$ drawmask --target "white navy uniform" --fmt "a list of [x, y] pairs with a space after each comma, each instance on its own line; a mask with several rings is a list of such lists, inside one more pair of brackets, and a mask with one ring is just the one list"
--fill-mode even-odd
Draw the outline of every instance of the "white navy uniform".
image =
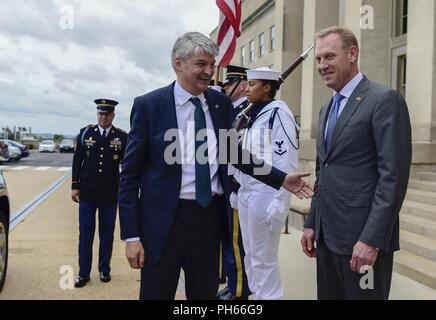
[[[282, 188], [278, 190], [272, 188], [245, 174], [238, 172], [236, 178], [241, 186], [238, 193], [237, 204], [245, 253], [244, 261], [250, 290], [254, 293], [256, 299], [263, 300], [277, 300], [283, 298], [283, 289], [280, 278], [278, 259], [278, 249], [282, 227], [283, 227], [287, 216], [290, 204], [290, 193]], [[285, 102], [280, 100], [274, 100], [264, 107], [260, 112], [250, 128], [245, 130], [242, 137], [242, 143], [244, 147], [269, 164], [285, 172], [296, 172], [298, 167], [298, 126], [293, 115]], [[271, 130], [269, 121], [274, 108], [278, 108]], [[235, 205], [235, 198], [233, 194], [231, 202]]]

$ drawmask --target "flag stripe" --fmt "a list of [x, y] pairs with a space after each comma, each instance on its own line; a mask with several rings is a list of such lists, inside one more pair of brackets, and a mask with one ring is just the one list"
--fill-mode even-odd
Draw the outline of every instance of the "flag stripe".
[[234, 54], [236, 47], [236, 40], [240, 35], [241, 11], [241, 0], [216, 0], [216, 4], [220, 11], [219, 27], [218, 32], [217, 41], [220, 51], [217, 61], [218, 65], [225, 68], [230, 62]]

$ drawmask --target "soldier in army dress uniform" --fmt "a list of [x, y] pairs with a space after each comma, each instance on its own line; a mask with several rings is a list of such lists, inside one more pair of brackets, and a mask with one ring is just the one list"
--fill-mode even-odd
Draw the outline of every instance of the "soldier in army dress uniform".
[[92, 263], [92, 251], [96, 222], [96, 212], [98, 208], [99, 220], [99, 261], [98, 265], [101, 282], [107, 282], [111, 281], [110, 270], [110, 263], [112, 252], [118, 199], [119, 167], [124, 155], [127, 138], [127, 133], [112, 125], [115, 107], [119, 102], [107, 99], [98, 99], [94, 101], [97, 105], [98, 124], [82, 128], [76, 139], [76, 146], [73, 160], [72, 179], [72, 200], [79, 204], [79, 222], [80, 226], [79, 247], [79, 261], [80, 271], [74, 287], [79, 288], [85, 286], [90, 279], [90, 275]]
[[[239, 222], [237, 203], [230, 202], [231, 206], [233, 210], [230, 225], [232, 232], [231, 243], [223, 243], [222, 250], [222, 270], [227, 279], [227, 287], [217, 293], [217, 300], [247, 300], [250, 292], [245, 271], [244, 262], [245, 253], [243, 245]], [[245, 91], [247, 86], [247, 76], [246, 72], [247, 68], [232, 65], [226, 66], [226, 78], [223, 87], [227, 96], [232, 100], [232, 108], [229, 113], [229, 120], [230, 124], [234, 124], [237, 115], [248, 106], [248, 102]], [[228, 170], [228, 176], [230, 189], [232, 193], [237, 193], [239, 188], [239, 183], [234, 179], [234, 174], [237, 170], [233, 166], [229, 165]]]

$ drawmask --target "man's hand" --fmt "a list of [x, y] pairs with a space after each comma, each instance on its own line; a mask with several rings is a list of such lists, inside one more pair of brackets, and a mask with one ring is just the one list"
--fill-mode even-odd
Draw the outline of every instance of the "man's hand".
[[310, 176], [310, 173], [305, 172], [307, 173], [298, 173], [288, 174], [285, 178], [282, 185], [283, 188], [294, 194], [299, 198], [302, 199], [307, 198], [311, 198], [313, 195], [313, 191], [312, 189], [307, 182], [302, 179], [304, 177]]
[[126, 256], [131, 267], [131, 268], [136, 269], [140, 269], [144, 267], [145, 255], [144, 249], [141, 242], [139, 241], [134, 241], [132, 242], [127, 242], [126, 245]]
[[309, 228], [305, 228], [301, 239], [301, 243], [303, 252], [309, 257], [312, 258], [316, 257], [316, 248], [314, 243], [315, 241], [315, 232], [314, 230]]
[[378, 251], [377, 249], [366, 244], [360, 241], [358, 241], [354, 247], [353, 250], [352, 258], [350, 262], [351, 270], [355, 272], [359, 272], [363, 266], [369, 266], [373, 267], [376, 261], [378, 255]]
[[74, 202], [79, 203], [80, 201], [80, 190], [76, 189], [73, 189], [71, 193], [71, 197]]

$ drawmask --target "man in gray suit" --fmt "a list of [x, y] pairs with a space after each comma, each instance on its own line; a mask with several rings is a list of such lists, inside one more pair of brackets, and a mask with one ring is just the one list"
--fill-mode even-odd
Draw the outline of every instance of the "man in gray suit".
[[303, 251], [308, 257], [317, 257], [317, 275], [318, 299], [389, 299], [393, 262], [393, 252], [399, 249], [399, 212], [407, 189], [411, 160], [411, 129], [407, 105], [399, 93], [383, 85], [372, 82], [360, 73], [358, 67], [359, 46], [352, 32], [338, 26], [320, 31], [316, 36], [316, 62], [318, 71], [326, 86], [334, 90], [334, 95], [330, 102], [321, 109], [318, 127], [315, 193], [312, 200], [310, 212], [301, 241]]

